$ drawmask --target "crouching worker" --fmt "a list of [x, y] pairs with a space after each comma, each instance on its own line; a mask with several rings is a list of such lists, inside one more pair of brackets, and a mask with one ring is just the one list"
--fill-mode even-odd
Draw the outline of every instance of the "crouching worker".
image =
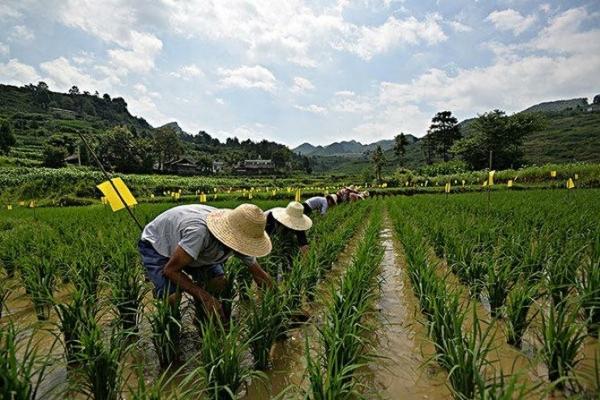
[[304, 210], [304, 214], [308, 216], [314, 211], [318, 212], [322, 215], [326, 214], [329, 208], [333, 207], [336, 203], [335, 197], [338, 197], [335, 195], [328, 195], [324, 197], [318, 196], [312, 197], [306, 200], [303, 204]]
[[[308, 216], [304, 215], [304, 207], [298, 202], [294, 201], [289, 203], [286, 208], [278, 207], [266, 211], [266, 231], [272, 239], [274, 252], [272, 259], [277, 259], [278, 263], [284, 265], [284, 269], [289, 270], [293, 259], [299, 250], [303, 254], [308, 251], [308, 240], [305, 232], [312, 227], [312, 221]], [[270, 272], [273, 274], [280, 272], [271, 268]]]
[[221, 210], [205, 205], [185, 205], [172, 208], [162, 213], [145, 227], [138, 245], [147, 276], [154, 283], [156, 296], [169, 296], [169, 301], [173, 304], [180, 299], [180, 289], [188, 293], [203, 305], [207, 313], [214, 313], [225, 320], [226, 316], [219, 300], [215, 297], [224, 290], [227, 284], [224, 274], [223, 266], [228, 259], [234, 255], [242, 260], [247, 266], [254, 280], [260, 286], [273, 284], [271, 278], [258, 264], [256, 258], [269, 254], [272, 247], [270, 239], [265, 232], [266, 218], [263, 212], [256, 205], [243, 204], [232, 210]]

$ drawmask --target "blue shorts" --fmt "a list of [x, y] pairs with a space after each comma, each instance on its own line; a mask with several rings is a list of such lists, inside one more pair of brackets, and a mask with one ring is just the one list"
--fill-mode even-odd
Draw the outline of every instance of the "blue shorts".
[[[177, 287], [168, 280], [163, 274], [163, 270], [170, 258], [163, 256], [157, 252], [149, 242], [141, 240], [138, 243], [138, 248], [142, 258], [142, 262], [145, 268], [146, 277], [153, 283], [155, 288], [154, 292], [157, 297], [165, 296], [165, 292], [169, 295], [176, 292]], [[223, 264], [215, 264], [207, 267], [184, 267], [184, 272], [191, 276], [192, 280], [197, 283], [203, 284], [216, 277], [224, 276]]]

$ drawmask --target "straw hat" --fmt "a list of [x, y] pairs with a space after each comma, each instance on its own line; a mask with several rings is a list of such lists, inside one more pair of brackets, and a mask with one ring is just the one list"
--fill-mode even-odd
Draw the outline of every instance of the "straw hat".
[[291, 201], [286, 208], [277, 207], [272, 210], [273, 217], [279, 222], [288, 228], [298, 231], [305, 231], [311, 228], [312, 224], [312, 220], [308, 216], [304, 215], [304, 208], [299, 202]]
[[337, 194], [331, 194], [333, 195], [329, 195], [333, 198], [334, 204], [337, 204], [338, 200], [338, 198]]
[[210, 232], [220, 241], [235, 251], [244, 255], [250, 256], [261, 257], [270, 253], [272, 248], [271, 240], [265, 231], [266, 221], [266, 217], [260, 208], [255, 205], [249, 204], [243, 204], [232, 210], [226, 209], [216, 210], [210, 213], [207, 218], [207, 225]]

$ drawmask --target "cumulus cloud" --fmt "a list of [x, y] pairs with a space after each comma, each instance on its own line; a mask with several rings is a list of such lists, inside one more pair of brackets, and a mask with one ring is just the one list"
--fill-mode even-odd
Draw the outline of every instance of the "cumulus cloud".
[[9, 45], [5, 44], [1, 42], [0, 43], [0, 56], [5, 56], [9, 54], [10, 53], [10, 49]]
[[307, 91], [313, 90], [315, 87], [310, 80], [307, 79], [302, 77], [294, 77], [293, 81], [293, 85], [290, 90], [295, 93], [303, 93]]
[[350, 97], [355, 95], [356, 94], [352, 91], [348, 90], [341, 90], [343, 91], [339, 91], [335, 92], [335, 96]]
[[9, 36], [9, 40], [17, 42], [27, 42], [32, 40], [36, 37], [33, 31], [24, 25], [16, 25], [12, 30]]
[[109, 56], [112, 64], [119, 68], [123, 68], [127, 71], [131, 71], [141, 73], [145, 73], [154, 68], [154, 59], [160, 52], [162, 48], [162, 41], [152, 34], [142, 33], [135, 31], [131, 31], [131, 41], [128, 47], [124, 49], [113, 49], [108, 51]]
[[236, 69], [231, 69], [219, 68], [218, 74], [221, 78], [219, 82], [221, 86], [226, 88], [231, 87], [236, 87], [244, 89], [249, 89], [254, 88], [270, 92], [274, 91], [277, 83], [275, 76], [267, 68], [257, 65], [252, 67], [248, 66], [242, 66]]
[[535, 15], [524, 16], [519, 12], [513, 9], [507, 9], [502, 11], [496, 10], [489, 14], [486, 20], [492, 22], [497, 29], [503, 31], [511, 31], [516, 36], [522, 33], [529, 28], [535, 23], [536, 19]]
[[92, 92], [96, 90], [103, 92], [112, 92], [115, 82], [110, 75], [100, 79], [92, 76], [82, 70], [78, 67], [71, 64], [69, 60], [64, 57], [60, 57], [53, 60], [41, 63], [40, 68], [46, 75], [44, 78], [53, 90], [65, 92], [75, 84], [82, 91], [86, 90]]
[[22, 85], [32, 83], [36, 83], [40, 78], [36, 70], [32, 66], [19, 62], [18, 59], [11, 59], [5, 63], [0, 63], [0, 80], [3, 84], [14, 85]]
[[458, 21], [454, 20], [455, 21], [448, 21], [447, 24], [456, 32], [462, 33], [463, 32], [471, 32], [473, 29], [469, 26]]
[[313, 104], [307, 105], [309, 106], [294, 105], [294, 108], [303, 111], [316, 114], [325, 114], [327, 113], [327, 109], [323, 107]]
[[201, 68], [194, 64], [189, 64], [191, 65], [187, 65], [180, 67], [177, 71], [169, 73], [171, 76], [182, 79], [186, 80], [190, 80], [190, 79], [204, 76], [204, 73]]

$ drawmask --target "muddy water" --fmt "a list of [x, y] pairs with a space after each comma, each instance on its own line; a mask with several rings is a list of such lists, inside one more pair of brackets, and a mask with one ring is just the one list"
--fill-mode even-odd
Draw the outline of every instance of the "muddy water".
[[305, 356], [306, 340], [308, 340], [310, 348], [315, 348], [316, 329], [313, 323], [320, 318], [324, 308], [330, 284], [343, 273], [350, 263], [363, 234], [363, 229], [355, 234], [341, 253], [328, 273], [325, 280], [318, 285], [315, 301], [308, 309], [308, 314], [312, 316], [308, 323], [289, 332], [289, 339], [275, 344], [272, 350], [272, 369], [266, 372], [266, 379], [262, 382], [254, 381], [249, 385], [243, 398], [250, 400], [261, 400], [285, 394], [285, 398], [301, 398], [301, 388], [305, 386], [304, 376], [305, 378], [306, 360]]
[[446, 374], [441, 369], [432, 363], [426, 363], [433, 353], [432, 345], [427, 342], [427, 334], [425, 328], [418, 320], [416, 301], [412, 292], [399, 254], [400, 244], [394, 239], [389, 222], [386, 218], [385, 227], [380, 236], [384, 250], [384, 256], [381, 264], [383, 277], [382, 290], [379, 304], [381, 329], [379, 330], [376, 354], [382, 357], [371, 365], [373, 396], [390, 399], [447, 399], [451, 396], [445, 384]]

